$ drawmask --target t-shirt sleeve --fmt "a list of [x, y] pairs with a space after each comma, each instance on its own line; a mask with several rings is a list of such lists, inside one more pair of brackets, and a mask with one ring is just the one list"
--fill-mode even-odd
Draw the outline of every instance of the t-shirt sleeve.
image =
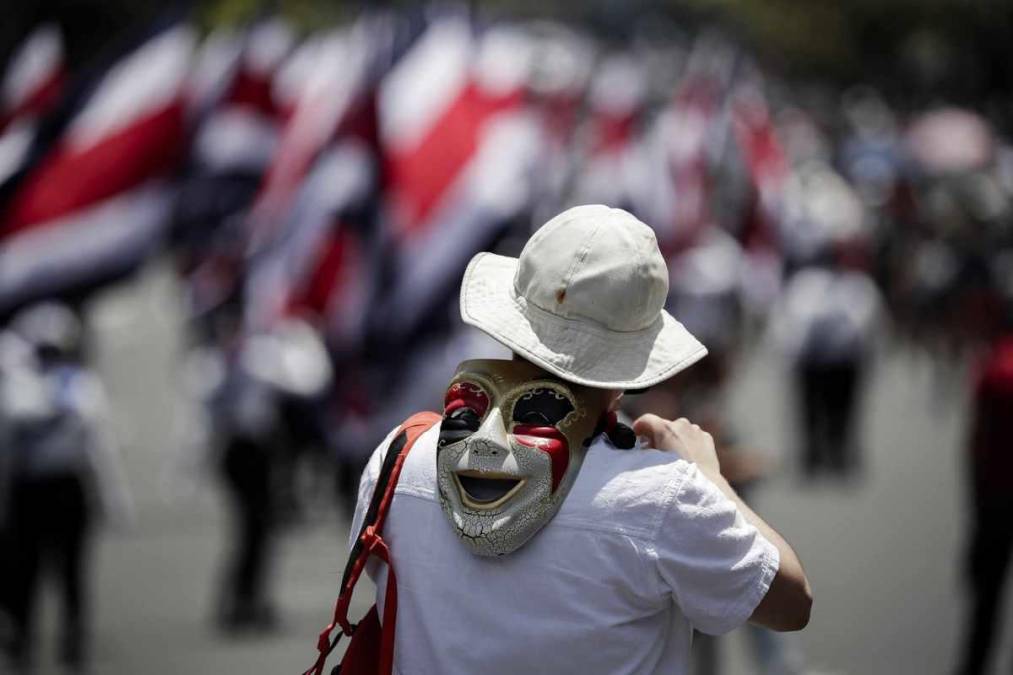
[[665, 511], [655, 545], [660, 576], [684, 614], [699, 631], [716, 636], [729, 631], [746, 622], [766, 593], [778, 569], [779, 555], [777, 548], [743, 517], [733, 501], [726, 496], [693, 465], [684, 463], [685, 471]]
[[351, 551], [360, 530], [371, 500], [375, 485], [388, 448], [400, 426], [400, 424], [388, 434], [373, 452], [362, 473], [358, 490], [356, 506], [349, 534], [348, 546]]

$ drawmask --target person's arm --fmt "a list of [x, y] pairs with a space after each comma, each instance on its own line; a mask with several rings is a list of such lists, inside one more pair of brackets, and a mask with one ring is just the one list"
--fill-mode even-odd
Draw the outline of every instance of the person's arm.
[[676, 452], [680, 457], [697, 465], [702, 474], [735, 504], [745, 519], [779, 550], [780, 562], [778, 570], [766, 594], [749, 618], [751, 622], [778, 631], [790, 631], [801, 630], [808, 624], [812, 602], [812, 593], [807, 577], [795, 552], [785, 540], [742, 501], [721, 474], [713, 439], [710, 434], [683, 418], [672, 422], [647, 413], [635, 421], [634, 430], [637, 435], [646, 439], [648, 445], [656, 449]]

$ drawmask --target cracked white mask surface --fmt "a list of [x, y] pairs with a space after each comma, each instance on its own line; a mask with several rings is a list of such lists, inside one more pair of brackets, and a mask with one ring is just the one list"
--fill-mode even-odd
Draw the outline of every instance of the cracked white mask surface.
[[461, 363], [447, 391], [437, 451], [437, 478], [442, 509], [455, 532], [474, 554], [489, 556], [505, 555], [519, 548], [553, 518], [575, 481], [588, 445], [608, 404], [608, 391], [569, 384], [525, 361], [473, 360]]

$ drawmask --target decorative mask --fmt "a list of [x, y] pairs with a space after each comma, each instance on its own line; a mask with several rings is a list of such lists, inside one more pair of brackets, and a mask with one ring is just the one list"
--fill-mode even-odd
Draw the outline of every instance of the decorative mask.
[[450, 523], [465, 545], [475, 554], [489, 556], [508, 554], [519, 548], [553, 518], [574, 483], [590, 441], [600, 429], [609, 401], [609, 391], [567, 383], [526, 361], [472, 360], [461, 363], [447, 390], [437, 452], [437, 476], [442, 507]]

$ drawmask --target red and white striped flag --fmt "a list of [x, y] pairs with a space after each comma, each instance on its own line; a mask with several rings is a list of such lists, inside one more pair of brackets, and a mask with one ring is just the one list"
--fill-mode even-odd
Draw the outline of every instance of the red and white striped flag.
[[58, 100], [66, 78], [62, 38], [57, 25], [47, 24], [35, 30], [16, 51], [5, 73], [0, 90], [0, 132], [19, 119], [40, 117], [50, 110]]
[[747, 224], [741, 235], [742, 243], [747, 247], [777, 247], [778, 218], [782, 209], [783, 191], [788, 175], [788, 163], [786, 153], [778, 138], [762, 88], [762, 83], [755, 77], [738, 84], [732, 92], [731, 106], [733, 129], [746, 168], [753, 197]]
[[462, 17], [450, 16], [435, 20], [385, 78], [380, 88], [378, 108], [386, 185], [385, 236], [389, 241], [395, 277], [381, 313], [391, 333], [410, 334], [426, 315], [451, 298], [468, 259], [476, 252], [488, 246], [521, 211], [531, 204], [530, 176], [540, 148], [541, 131], [536, 118], [525, 106], [524, 94], [529, 70], [530, 46], [524, 33], [509, 27], [496, 27], [479, 36]]
[[578, 203], [600, 202], [618, 206], [630, 206], [631, 196], [635, 190], [634, 153], [645, 102], [646, 86], [642, 65], [627, 55], [612, 55], [602, 60], [589, 92], [589, 116], [586, 143], [586, 156], [583, 161], [583, 169], [578, 177], [573, 202]]
[[532, 71], [529, 84], [530, 103], [544, 133], [543, 153], [533, 176], [532, 222], [545, 222], [565, 208], [577, 169], [583, 163], [579, 155], [582, 113], [594, 63], [594, 52], [590, 40], [575, 30], [556, 23], [539, 21], [525, 26], [533, 43]]
[[189, 92], [192, 107], [208, 108], [195, 136], [193, 154], [201, 169], [217, 172], [241, 171], [260, 173], [266, 169], [275, 150], [283, 117], [274, 92], [275, 77], [292, 48], [294, 37], [290, 28], [280, 19], [274, 18], [256, 24], [242, 36], [231, 35], [223, 31], [209, 37], [201, 51], [201, 56], [191, 77]]
[[750, 199], [743, 217], [745, 221], [738, 235], [744, 250], [742, 269], [742, 296], [745, 307], [759, 317], [767, 315], [781, 292], [781, 281], [783, 274], [781, 236], [785, 189], [789, 173], [787, 154], [779, 139], [773, 123], [759, 74], [754, 74], [750, 77], [742, 79], [733, 90], [730, 103], [734, 136], [746, 167], [750, 190]]
[[712, 179], [708, 154], [708, 143], [713, 125], [719, 114], [720, 94], [716, 80], [705, 75], [690, 74], [678, 93], [673, 104], [671, 126], [672, 135], [668, 147], [675, 200], [674, 209], [663, 248], [673, 252], [693, 244], [707, 229], [715, 224], [711, 207]]
[[671, 103], [658, 114], [639, 144], [638, 178], [633, 182], [635, 212], [655, 230], [663, 254], [669, 259], [696, 244], [709, 229], [720, 224], [713, 208], [715, 195], [715, 157], [726, 138], [727, 116], [723, 114], [724, 100], [734, 56], [724, 44], [705, 36], [696, 42]]
[[0, 219], [0, 309], [45, 295], [68, 292], [133, 269], [159, 243], [172, 194], [167, 175], [176, 166], [185, 144], [183, 94], [195, 38], [191, 28], [176, 25], [161, 31], [118, 61], [104, 74], [67, 125], [64, 134], [23, 176]]
[[312, 40], [297, 51], [283, 71], [277, 90], [292, 101], [280, 142], [247, 222], [249, 274], [247, 283], [246, 330], [264, 331], [290, 314], [309, 314], [320, 323], [332, 345], [349, 346], [360, 336], [369, 279], [366, 248], [360, 230], [343, 221], [343, 216], [375, 191], [376, 153], [361, 133], [360, 117], [371, 112], [373, 76], [377, 61], [388, 46], [386, 16], [378, 15], [364, 18], [350, 28], [333, 31]]
[[253, 259], [248, 282], [247, 328], [264, 330], [288, 316], [309, 319], [320, 328], [333, 348], [343, 352], [354, 352], [363, 331], [370, 280], [370, 254], [361, 229], [347, 220], [349, 212], [361, 206], [374, 189], [375, 159], [368, 148], [352, 138], [337, 143], [320, 156], [303, 182], [284, 223], [284, 234], [277, 237], [270, 248], [262, 251]]
[[63, 90], [66, 77], [61, 34], [55, 25], [44, 25], [34, 31], [14, 54], [0, 82], [0, 185], [4, 184], [26, 166], [40, 120], [55, 107]]

